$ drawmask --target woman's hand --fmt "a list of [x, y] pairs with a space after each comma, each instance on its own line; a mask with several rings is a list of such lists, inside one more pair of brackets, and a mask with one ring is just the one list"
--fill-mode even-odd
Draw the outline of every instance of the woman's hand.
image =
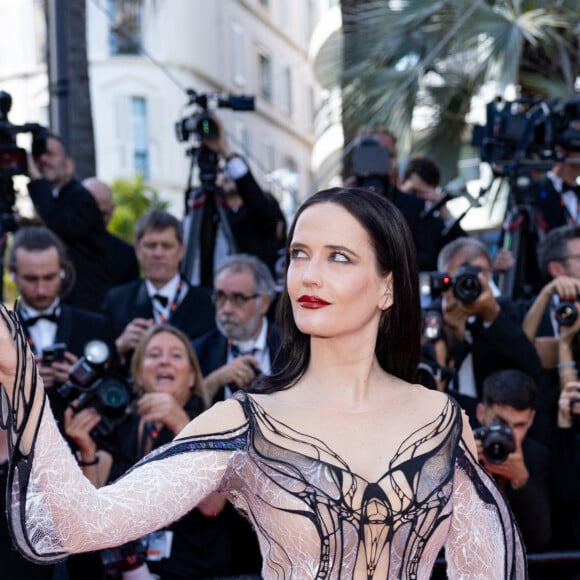
[[171, 431], [175, 434], [179, 433], [190, 421], [189, 417], [178, 401], [170, 393], [160, 392], [155, 393], [147, 393], [141, 397], [137, 404], [137, 410], [141, 418], [142, 423], [152, 422], [157, 423], [161, 422]]

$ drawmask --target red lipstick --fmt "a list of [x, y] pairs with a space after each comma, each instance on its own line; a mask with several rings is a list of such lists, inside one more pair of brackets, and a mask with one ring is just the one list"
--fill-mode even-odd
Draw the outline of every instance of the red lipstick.
[[312, 309], [317, 309], [325, 307], [330, 305], [330, 303], [318, 297], [314, 296], [307, 295], [303, 295], [298, 298], [298, 302], [303, 308]]

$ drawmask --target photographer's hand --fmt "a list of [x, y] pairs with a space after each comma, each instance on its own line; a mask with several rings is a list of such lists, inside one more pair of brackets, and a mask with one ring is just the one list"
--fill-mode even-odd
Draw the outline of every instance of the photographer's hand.
[[78, 357], [72, 353], [67, 351], [64, 355], [64, 360], [60, 361], [56, 361], [51, 364], [54, 380], [59, 383], [64, 383], [69, 380], [70, 370], [73, 365], [78, 361]]
[[529, 472], [525, 463], [521, 443], [516, 437], [515, 443], [516, 449], [507, 456], [506, 460], [501, 463], [491, 463], [484, 457], [481, 441], [477, 440], [478, 452], [478, 458], [480, 462], [489, 473], [494, 476], [500, 477], [507, 481], [514, 490], [522, 488], [529, 481]]
[[233, 384], [240, 388], [245, 388], [255, 379], [258, 374], [255, 369], [259, 369], [259, 364], [256, 358], [251, 355], [244, 355], [236, 358], [209, 374], [204, 380], [210, 400], [214, 397], [220, 387], [227, 385]]
[[169, 393], [161, 392], [151, 392], [143, 395], [139, 400], [137, 404], [137, 411], [141, 417], [141, 424], [162, 422], [175, 436], [190, 422], [190, 418], [177, 399]]
[[34, 158], [31, 154], [28, 154], [27, 159], [28, 171], [28, 175], [31, 180], [35, 180], [40, 179], [43, 177], [38, 167]]
[[[561, 391], [558, 403], [558, 411], [557, 424], [560, 429], [569, 429], [573, 426], [572, 413], [579, 416], [580, 416], [580, 382], [576, 381], [566, 382]], [[573, 405], [572, 407], [572, 401], [575, 401]]]
[[98, 448], [97, 444], [91, 435], [91, 431], [96, 427], [101, 420], [101, 418], [96, 409], [89, 407], [76, 412], [78, 402], [74, 401], [65, 411], [64, 416], [64, 422], [65, 432], [68, 438], [75, 443], [78, 448], [82, 460], [87, 463], [91, 463], [95, 459]]
[[154, 321], [153, 319], [136, 318], [129, 322], [120, 336], [115, 341], [116, 348], [119, 355], [123, 355], [135, 349], [147, 329], [152, 325]]

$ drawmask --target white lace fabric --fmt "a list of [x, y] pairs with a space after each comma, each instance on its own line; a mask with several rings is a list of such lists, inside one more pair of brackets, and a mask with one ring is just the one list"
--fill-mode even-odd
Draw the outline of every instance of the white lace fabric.
[[[441, 547], [445, 547], [450, 579], [526, 579], [525, 557], [519, 534], [500, 492], [470, 454], [461, 440], [462, 420], [458, 406], [450, 401], [439, 417], [406, 438], [378, 481], [370, 483], [351, 471], [346, 463], [323, 443], [275, 420], [250, 396], [243, 392], [224, 405], [241, 405], [246, 417], [213, 433], [179, 439], [151, 453], [115, 483], [96, 489], [86, 480], [58, 430], [44, 396], [29, 375], [18, 384], [18, 399], [27, 403], [12, 415], [11, 433], [16, 451], [10, 469], [9, 517], [17, 546], [28, 557], [37, 561], [53, 561], [69, 554], [122, 544], [165, 525], [185, 514], [210, 492], [220, 490], [254, 523], [264, 560], [263, 577], [269, 579], [351, 578], [382, 579], [428, 579]], [[30, 455], [17, 452], [30, 446]]]

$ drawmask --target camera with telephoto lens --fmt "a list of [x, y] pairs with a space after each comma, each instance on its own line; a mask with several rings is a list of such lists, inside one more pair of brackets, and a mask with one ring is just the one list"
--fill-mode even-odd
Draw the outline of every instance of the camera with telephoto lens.
[[568, 327], [573, 325], [576, 321], [578, 317], [578, 310], [574, 302], [566, 301], [561, 301], [555, 309], [555, 318], [557, 322], [560, 326]]
[[27, 175], [28, 169], [28, 158], [26, 150], [17, 146], [16, 140], [17, 134], [28, 133], [32, 136], [32, 154], [35, 158], [45, 152], [48, 133], [46, 128], [38, 124], [28, 123], [21, 125], [15, 125], [9, 121], [8, 114], [12, 106], [12, 98], [10, 94], [4, 91], [0, 91], [0, 235], [3, 235], [4, 231], [16, 231], [16, 216], [13, 208], [16, 195], [13, 184], [12, 177], [19, 175]]
[[438, 296], [442, 293], [451, 288], [455, 297], [460, 301], [466, 304], [474, 302], [480, 295], [483, 289], [480, 281], [478, 275], [481, 271], [481, 267], [468, 264], [462, 264], [458, 270], [455, 276], [451, 277], [448, 273], [432, 272], [429, 273], [429, 279], [431, 296]]
[[488, 427], [481, 427], [474, 430], [474, 437], [482, 442], [484, 456], [490, 463], [499, 464], [504, 462], [507, 458], [509, 454], [515, 451], [515, 442], [512, 429], [508, 426], [499, 421], [492, 421]]
[[91, 407], [95, 409], [102, 419], [91, 432], [92, 437], [106, 448], [106, 438], [112, 435], [116, 427], [125, 417], [130, 403], [134, 397], [133, 393], [127, 384], [108, 375], [108, 365], [110, 357], [109, 347], [103, 342], [99, 340], [93, 340], [86, 344], [83, 356], [71, 368], [68, 381], [58, 388], [58, 392], [69, 404], [76, 400], [75, 412]]

